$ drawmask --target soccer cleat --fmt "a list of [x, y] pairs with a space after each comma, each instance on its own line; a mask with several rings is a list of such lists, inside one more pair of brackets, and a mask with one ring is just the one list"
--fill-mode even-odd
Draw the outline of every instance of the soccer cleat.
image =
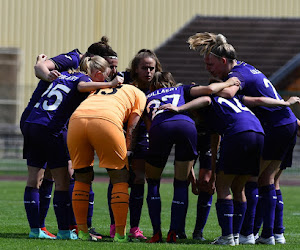
[[166, 242], [169, 243], [176, 243], [176, 232], [174, 230], [170, 230], [168, 233]]
[[80, 230], [78, 234], [78, 239], [85, 241], [98, 241], [98, 239], [90, 234], [91, 233], [84, 233], [84, 232]]
[[129, 242], [129, 239], [127, 235], [121, 236], [117, 233], [115, 233], [114, 240], [112, 241], [120, 243], [125, 243]]
[[142, 239], [146, 239], [148, 238], [143, 235], [143, 231], [140, 230], [139, 227], [134, 227], [130, 229], [129, 236], [131, 238]]
[[150, 240], [147, 241], [147, 243], [160, 243], [164, 242], [162, 240], [162, 235], [161, 231], [159, 231], [153, 235]]
[[116, 227], [115, 229], [115, 224], [111, 224], [113, 225], [110, 225], [110, 237], [113, 238], [115, 237], [115, 233]]
[[246, 244], [252, 245], [250, 244], [255, 244], [255, 239], [253, 234], [251, 234], [247, 236], [245, 236], [240, 234], [239, 237], [239, 244], [248, 245]]
[[94, 230], [96, 229], [94, 228], [89, 228], [88, 230], [90, 235], [92, 236], [90, 237], [95, 237], [97, 239], [101, 240], [103, 236], [104, 235], [102, 235]]
[[74, 240], [78, 239], [78, 237], [74, 230], [59, 230], [57, 235], [57, 239], [67, 240], [71, 239], [69, 240]]
[[254, 235], [254, 239], [255, 241], [259, 238], [259, 234], [258, 233]]
[[283, 234], [283, 233], [279, 234], [274, 234], [275, 242], [278, 244], [285, 244], [286, 242], [286, 240]]
[[48, 231], [46, 228], [47, 227], [42, 227], [41, 230], [49, 236], [55, 238], [56, 238], [56, 236]]
[[194, 230], [193, 235], [193, 239], [196, 240], [204, 241], [207, 240], [203, 237], [203, 233], [199, 230]]
[[271, 245], [275, 245], [275, 240], [274, 236], [272, 236], [268, 238], [259, 237], [255, 242], [255, 244], [262, 244]]
[[78, 226], [76, 225], [70, 225], [69, 228], [69, 230], [74, 231], [78, 236]]
[[47, 235], [44, 231], [39, 228], [31, 228], [31, 230], [29, 234], [29, 238], [36, 239], [56, 239], [56, 238], [55, 234], [54, 237]]
[[235, 246], [235, 243], [234, 238], [232, 234], [230, 234], [226, 236], [221, 236], [216, 239], [212, 242], [211, 243], [211, 244], [218, 245], [226, 245]]
[[179, 239], [187, 239], [187, 236], [185, 232], [177, 232], [176, 234], [176, 238]]
[[239, 234], [237, 233], [233, 235], [234, 240], [235, 244], [235, 246], [239, 245]]

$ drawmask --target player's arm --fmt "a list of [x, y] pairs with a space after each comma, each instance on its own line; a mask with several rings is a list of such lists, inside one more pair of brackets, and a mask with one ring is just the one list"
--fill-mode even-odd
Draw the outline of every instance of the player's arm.
[[146, 110], [145, 108], [142, 118], [145, 124], [147, 131], [149, 132], [152, 122], [148, 116], [147, 115]]
[[240, 84], [240, 82], [238, 78], [236, 77], [231, 77], [233, 78], [229, 78], [226, 82], [219, 82], [211, 83], [210, 85], [206, 86], [196, 86], [191, 88], [190, 91], [190, 95], [193, 97], [197, 97], [205, 95], [209, 95], [214, 94], [221, 91], [226, 88], [233, 86], [237, 86], [237, 88]]
[[159, 107], [160, 110], [168, 110], [179, 113], [180, 112], [201, 108], [208, 106], [211, 104], [211, 98], [208, 96], [202, 96], [184, 104], [184, 105], [177, 107], [171, 104], [165, 104]]
[[212, 155], [211, 160], [212, 172], [211, 177], [209, 182], [209, 186], [210, 188], [209, 192], [211, 195], [214, 194], [215, 190], [216, 173], [216, 169], [217, 155], [220, 143], [221, 136], [216, 133], [212, 133], [211, 136], [211, 151]]
[[54, 63], [52, 60], [48, 60], [46, 55], [45, 54], [41, 54], [39, 55], [38, 55], [36, 63], [34, 67], [35, 75], [38, 78], [42, 80], [50, 82], [54, 80], [58, 77], [60, 76], [60, 72], [56, 70], [56, 68]]
[[142, 119], [141, 120], [141, 116], [134, 112], [130, 114], [127, 125], [126, 137], [126, 141], [127, 151], [132, 151], [134, 147], [135, 144], [136, 134], [137, 129], [138, 125]]
[[290, 97], [287, 101], [274, 99], [275, 98], [265, 97], [256, 97], [244, 96], [243, 98], [243, 102], [246, 106], [250, 107], [261, 106], [271, 107], [280, 106], [290, 106], [300, 102], [300, 98], [296, 96], [292, 97]]
[[98, 89], [107, 88], [112, 88], [117, 86], [123, 83], [124, 79], [123, 77], [117, 76], [111, 81], [109, 82], [92, 82], [94, 81], [88, 82], [82, 81], [78, 83], [77, 88], [78, 91], [81, 92], [90, 92]]

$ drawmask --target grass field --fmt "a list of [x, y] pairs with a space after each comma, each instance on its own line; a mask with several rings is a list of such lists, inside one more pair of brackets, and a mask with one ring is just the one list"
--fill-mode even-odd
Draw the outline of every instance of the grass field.
[[[209, 242], [220, 235], [221, 231], [218, 225], [214, 206], [213, 205], [204, 232], [204, 236], [208, 242], [198, 242], [191, 239], [192, 234], [195, 223], [196, 205], [196, 197], [190, 192], [190, 200], [188, 214], [186, 224], [186, 232], [189, 239], [185, 240], [179, 240], [177, 244], [169, 244], [165, 243], [159, 244], [148, 244], [144, 242], [135, 242], [123, 244], [119, 243], [113, 243], [110, 238], [104, 238], [102, 242], [91, 242], [56, 240], [48, 240], [28, 239], [29, 228], [23, 203], [23, 193], [25, 185], [25, 181], [0, 181], [0, 204], [1, 208], [0, 219], [0, 249], [221, 249], [232, 248], [228, 246], [217, 246], [209, 245]], [[262, 245], [248, 246], [235, 246], [239, 249], [267, 249], [271, 248], [276, 249], [300, 249], [300, 187], [296, 186], [284, 186], [282, 189], [285, 205], [284, 216], [284, 223], [286, 227], [285, 237], [287, 241], [287, 245], [266, 246]], [[97, 230], [105, 235], [109, 235], [109, 219], [106, 195], [107, 183], [95, 182], [93, 186], [95, 194], [95, 203], [93, 221], [93, 225]], [[170, 210], [173, 188], [171, 183], [162, 183], [161, 188], [162, 210], [162, 224], [163, 236], [165, 240], [169, 228], [170, 218]], [[145, 201], [140, 226], [146, 236], [150, 237], [152, 233], [152, 229], [147, 209], [147, 205]], [[51, 207], [46, 222], [48, 230], [56, 234], [57, 232], [57, 226], [52, 205]]]

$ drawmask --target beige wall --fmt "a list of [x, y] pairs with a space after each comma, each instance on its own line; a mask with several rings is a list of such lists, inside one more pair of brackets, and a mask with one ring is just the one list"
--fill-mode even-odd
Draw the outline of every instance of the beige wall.
[[21, 49], [21, 61], [19, 89], [24, 94], [19, 96], [21, 104], [18, 110], [20, 115], [31, 94], [37, 81], [34, 75], [33, 68], [36, 56], [40, 53], [44, 53], [51, 57], [63, 52], [67, 52], [75, 48], [79, 48], [83, 53], [90, 44], [100, 39], [101, 35], [107, 35], [110, 39], [110, 43], [114, 50], [118, 52], [119, 58], [119, 70], [124, 70], [131, 59], [139, 49], [144, 48], [155, 49], [192, 18], [197, 14], [205, 16], [239, 16], [272, 17], [300, 17], [300, 1], [295, 0], [173, 0], [0, 0], [0, 47], [15, 47]]

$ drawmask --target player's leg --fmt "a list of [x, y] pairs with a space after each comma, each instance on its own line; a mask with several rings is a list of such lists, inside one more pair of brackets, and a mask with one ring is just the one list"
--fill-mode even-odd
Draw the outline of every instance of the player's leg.
[[139, 224], [141, 216], [142, 209], [144, 198], [145, 173], [145, 160], [143, 159], [134, 158], [131, 162], [131, 167], [134, 174], [134, 178], [130, 184], [130, 196], [129, 200], [130, 220], [130, 237], [143, 239], [147, 239], [143, 234], [139, 227]]
[[129, 205], [128, 183], [129, 177], [129, 172], [125, 166], [122, 170], [111, 169], [107, 169], [108, 175], [109, 173], [110, 180], [113, 186], [111, 197], [111, 206], [115, 220], [116, 232], [114, 239], [116, 241], [122, 240], [123, 237], [127, 242], [126, 229], [126, 222]]
[[258, 194], [257, 177], [251, 177], [247, 182], [245, 185], [245, 192], [247, 203], [247, 207], [244, 220], [241, 228], [239, 240], [240, 244], [253, 244], [254, 234], [253, 235], [254, 229], [254, 224], [256, 213], [256, 209], [258, 201]]
[[24, 124], [23, 131], [24, 139], [26, 142], [26, 156], [28, 168], [28, 173], [27, 182], [24, 193], [24, 203], [28, 221], [31, 229], [29, 236], [31, 238], [46, 238], [53, 239], [54, 237], [49, 236], [41, 230], [40, 226], [39, 203], [40, 197], [39, 193], [39, 189], [41, 185], [46, 165], [47, 143], [47, 138], [44, 137], [46, 132], [44, 126], [40, 126], [35, 124]]
[[54, 182], [49, 168], [46, 168], [43, 180], [39, 190], [40, 200], [39, 210], [40, 220], [40, 226], [41, 230], [45, 232], [48, 235], [52, 237], [55, 237], [55, 235], [54, 235], [48, 231], [45, 225], [45, 219], [47, 215], [50, 204], [52, 192], [53, 184]]
[[151, 239], [150, 238], [149, 243], [157, 243], [162, 242], [161, 221], [161, 207], [160, 186], [160, 179], [163, 169], [164, 168], [160, 168], [152, 166], [151, 164], [146, 162], [146, 172], [148, 189], [147, 198], [147, 202], [149, 215], [151, 222], [153, 230], [153, 235]]
[[214, 244], [235, 245], [233, 235], [233, 215], [234, 209], [233, 202], [230, 190], [231, 184], [236, 175], [225, 175], [223, 171], [218, 171], [216, 178], [216, 183], [217, 201], [215, 205], [216, 209], [219, 226], [221, 227], [222, 235], [211, 243]]

